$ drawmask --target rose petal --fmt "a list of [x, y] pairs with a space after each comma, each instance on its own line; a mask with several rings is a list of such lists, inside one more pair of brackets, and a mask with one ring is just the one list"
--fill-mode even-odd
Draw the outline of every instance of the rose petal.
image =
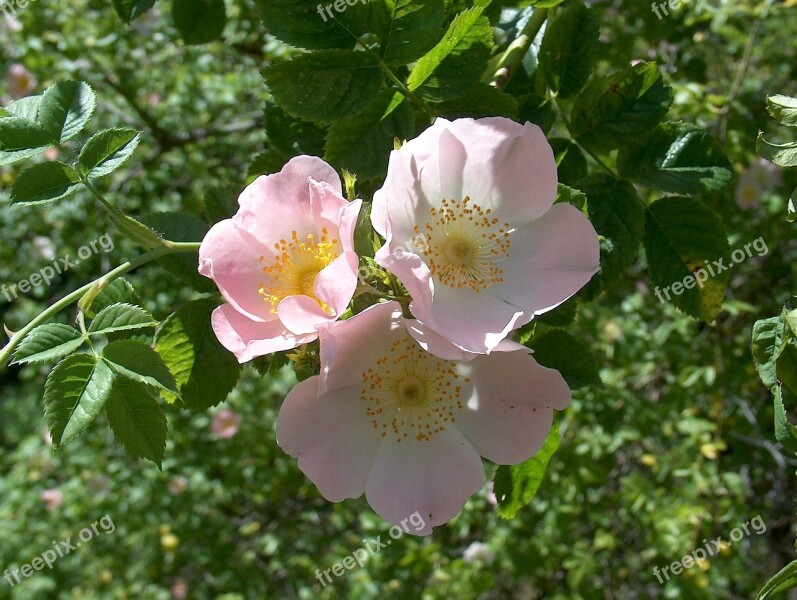
[[474, 387], [474, 396], [467, 404], [465, 410], [457, 414], [456, 426], [481, 455], [498, 464], [515, 464], [525, 461], [538, 452], [545, 442], [553, 421], [553, 408], [562, 410], [570, 403], [571, 393], [566, 383], [558, 371], [540, 366], [528, 353], [521, 350], [484, 356], [467, 364]]
[[294, 348], [302, 344], [308, 343], [318, 338], [317, 333], [299, 336], [293, 334], [278, 320], [263, 322], [254, 321], [236, 310], [232, 305], [225, 304], [215, 309], [212, 315], [211, 322], [214, 332], [222, 345], [235, 355], [240, 363], [244, 363], [257, 357]]
[[430, 535], [433, 527], [445, 523], [458, 514], [469, 497], [482, 488], [484, 481], [484, 469], [479, 455], [455, 427], [448, 427], [425, 441], [411, 439], [399, 443], [391, 436], [384, 438], [368, 478], [365, 496], [374, 511], [390, 523], [397, 525], [417, 512], [424, 521], [424, 527], [407, 532], [416, 535]]
[[571, 204], [557, 204], [541, 218], [525, 226], [511, 235], [511, 256], [500, 264], [504, 271], [503, 282], [492, 287], [491, 293], [518, 307], [529, 311], [544, 312], [562, 303], [586, 284], [599, 269], [600, 248], [597, 234], [589, 220]]
[[239, 230], [231, 220], [225, 220], [214, 225], [202, 241], [199, 252], [199, 273], [213, 279], [226, 300], [238, 310], [254, 320], [267, 321], [276, 318], [269, 313], [270, 307], [258, 292], [259, 286], [271, 279], [263, 272], [262, 264], [259, 260], [261, 256], [271, 257], [271, 252], [261, 244], [256, 244], [242, 237]]
[[319, 397], [318, 392], [319, 376], [314, 376], [298, 384], [287, 396], [280, 410], [276, 426], [277, 440], [286, 453], [299, 459], [299, 467], [316, 486], [324, 497], [333, 502], [361, 496], [365, 490], [367, 479], [382, 439], [373, 427], [360, 400], [358, 388], [345, 388], [331, 391]]

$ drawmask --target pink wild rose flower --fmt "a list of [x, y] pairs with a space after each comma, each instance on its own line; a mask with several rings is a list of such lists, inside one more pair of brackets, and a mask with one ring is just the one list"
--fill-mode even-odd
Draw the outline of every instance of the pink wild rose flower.
[[241, 421], [240, 415], [231, 409], [227, 408], [223, 408], [219, 412], [215, 414], [212, 420], [211, 427], [214, 434], [221, 439], [229, 439], [235, 436], [239, 429]]
[[429, 129], [391, 154], [385, 185], [374, 195], [372, 226], [387, 240], [376, 256], [376, 261], [399, 278], [413, 298], [409, 309], [417, 319], [464, 350], [489, 354], [510, 332], [565, 301], [589, 281], [599, 268], [599, 240], [594, 227], [578, 209], [567, 203], [553, 205], [557, 190], [557, 172], [553, 151], [539, 127], [528, 122], [524, 126], [505, 118], [461, 119], [450, 122], [439, 117]]
[[6, 81], [8, 93], [12, 99], [18, 99], [28, 95], [35, 89], [38, 83], [36, 77], [24, 65], [17, 63], [13, 63], [9, 68], [6, 75]]
[[480, 455], [499, 464], [517, 464], [531, 457], [541, 448], [552, 424], [554, 409], [565, 409], [572, 393], [559, 372], [540, 366], [523, 346], [505, 339], [490, 355], [467, 353], [416, 321], [403, 318], [400, 306], [396, 301], [374, 305], [351, 319], [321, 326], [321, 373], [298, 384], [284, 400], [277, 422], [277, 441], [288, 454], [298, 458], [299, 466], [328, 500], [336, 502], [365, 495], [370, 505], [382, 517], [396, 526], [418, 511], [425, 521], [423, 529], [409, 532], [428, 536], [433, 527], [447, 522], [459, 512], [468, 498], [484, 486], [484, 471]]
[[258, 178], [243, 191], [239, 199], [239, 210], [232, 218], [216, 224], [203, 240], [199, 253], [199, 273], [213, 279], [227, 302], [213, 312], [212, 325], [218, 339], [242, 363], [259, 356], [290, 349], [317, 339], [317, 326], [336, 320], [346, 309], [356, 289], [358, 258], [354, 251], [353, 234], [362, 201], [347, 202], [342, 196], [340, 178], [331, 166], [317, 157], [299, 156], [290, 160], [279, 173]]

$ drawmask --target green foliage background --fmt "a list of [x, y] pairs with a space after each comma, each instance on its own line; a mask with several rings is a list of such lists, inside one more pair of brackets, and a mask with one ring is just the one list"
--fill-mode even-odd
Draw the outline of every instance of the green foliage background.
[[[485, 491], [470, 500], [463, 513], [428, 539], [405, 537], [322, 590], [313, 576], [389, 529], [362, 500], [327, 503], [273, 440], [276, 413], [295, 376], [286, 369], [264, 377], [249, 366], [226, 404], [243, 416], [240, 433], [228, 440], [215, 439], [209, 427], [212, 415], [166, 406], [170, 435], [162, 471], [127, 456], [106, 427], [94, 427], [56, 455], [46, 446], [40, 401], [47, 366], [14, 367], [0, 374], [0, 569], [16, 567], [108, 513], [118, 526], [13, 589], [0, 580], [0, 598], [171, 598], [176, 581], [186, 582], [189, 598], [612, 598], [750, 598], [768, 577], [793, 558], [795, 462], [774, 440], [771, 395], [758, 379], [748, 345], [754, 321], [777, 314], [793, 293], [794, 240], [784, 219], [786, 199], [796, 183], [792, 172], [781, 187], [769, 187], [751, 213], [738, 209], [731, 187], [701, 195], [701, 201], [721, 216], [732, 250], [762, 236], [770, 251], [733, 268], [720, 314], [710, 325], [692, 319], [655, 297], [644, 254], [617, 269], [622, 275], [597, 302], [583, 306], [566, 331], [589, 346], [598, 358], [602, 384], [579, 389], [563, 419], [564, 435], [536, 498], [512, 520], [500, 520]], [[298, 132], [267, 92], [260, 69], [297, 52], [267, 35], [252, 2], [227, 1], [224, 41], [185, 46], [172, 23], [170, 2], [163, 2], [125, 28], [108, 2], [36, 0], [17, 15], [23, 30], [15, 32], [0, 23], [1, 68], [19, 61], [37, 76], [40, 90], [64, 79], [89, 81], [100, 99], [91, 129], [126, 125], [144, 131], [135, 158], [106, 183], [108, 197], [137, 215], [177, 210], [203, 216], [203, 198], [218, 198], [222, 213], [251, 175], [277, 168], [293, 153], [327, 154], [365, 176], [364, 191], [372, 191], [368, 169], [345, 144], [330, 150], [310, 125]], [[674, 101], [668, 117], [707, 127], [739, 173], [754, 161], [758, 129], [775, 138], [784, 134], [766, 113], [766, 94], [795, 94], [797, 8], [781, 6], [758, 24], [762, 2], [692, 2], [660, 21], [645, 2], [592, 1], [600, 24], [599, 75], [617, 71], [633, 60], [654, 61], [669, 75]], [[53, 283], [11, 303], [0, 295], [0, 320], [13, 329], [32, 319], [44, 306], [136, 253], [82, 191], [63, 202], [38, 210], [11, 209], [5, 193], [0, 202], [0, 282], [16, 283], [50, 262], [40, 249], [45, 237], [61, 257], [109, 231], [117, 243], [112, 253], [95, 255]], [[767, 533], [746, 538], [706, 563], [660, 586], [652, 572], [760, 514], [767, 524]], [[192, 297], [192, 291], [165, 271], [147, 267], [128, 277], [158, 320]], [[64, 504], [48, 512], [40, 494], [55, 487], [64, 493]], [[20, 166], [0, 167], [4, 191], [16, 179]], [[478, 541], [491, 551], [477, 560], [466, 550]], [[191, 29], [195, 42], [216, 36], [200, 25]], [[412, 112], [393, 123], [413, 131]], [[466, 7], [463, 1], [446, 3], [446, 16]], [[512, 83], [516, 90], [532, 85], [521, 74]], [[357, 98], [387, 105], [393, 96]], [[427, 85], [426, 98], [439, 98], [435, 85]], [[559, 123], [548, 135], [568, 137]], [[647, 203], [660, 194], [643, 191]], [[501, 10], [487, 11], [494, 24]]]

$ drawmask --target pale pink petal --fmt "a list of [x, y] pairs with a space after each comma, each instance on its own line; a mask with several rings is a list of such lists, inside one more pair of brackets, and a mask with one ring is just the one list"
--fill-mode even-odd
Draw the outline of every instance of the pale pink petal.
[[410, 529], [408, 533], [416, 535], [430, 535], [433, 527], [445, 523], [458, 514], [469, 497], [482, 488], [484, 481], [484, 469], [479, 455], [455, 427], [448, 427], [425, 441], [417, 441], [411, 438], [399, 443], [391, 436], [384, 438], [368, 478], [365, 496], [374, 511], [390, 523], [397, 525], [418, 511], [424, 522], [424, 527], [418, 530]]
[[455, 425], [482, 456], [499, 464], [517, 464], [531, 457], [542, 447], [552, 425], [554, 408], [560, 410], [566, 408], [571, 398], [571, 393], [561, 374], [557, 371], [540, 366], [525, 350], [482, 356], [464, 367], [468, 370], [474, 386], [474, 394], [463, 411], [458, 413]]
[[374, 194], [375, 216], [372, 212], [372, 223], [377, 231], [384, 237], [389, 237], [384, 227], [385, 214], [390, 221], [391, 227], [388, 245], [395, 239], [404, 246], [414, 236], [413, 227], [421, 216], [427, 216], [432, 202], [439, 204], [439, 173], [436, 159], [429, 157], [428, 152], [423, 156], [411, 153], [408, 148], [414, 147], [409, 143], [391, 154], [387, 178], [383, 187]]
[[226, 300], [238, 310], [254, 320], [267, 321], [277, 318], [269, 313], [271, 307], [264, 300], [263, 296], [258, 293], [259, 286], [268, 279], [264, 273], [260, 257], [264, 255], [270, 255], [270, 251], [262, 245], [242, 237], [240, 232], [231, 220], [225, 220], [214, 225], [202, 241], [199, 252], [199, 273], [213, 279]]
[[335, 318], [340, 317], [345, 311], [353, 296], [357, 286], [358, 255], [353, 252], [344, 252], [335, 259], [317, 275], [314, 289], [316, 296], [331, 307]]
[[464, 350], [475, 353], [484, 354], [491, 352], [511, 331], [528, 322], [532, 315], [526, 314], [520, 309], [486, 293], [477, 293], [467, 288], [455, 289], [442, 284], [435, 287], [431, 309], [427, 311], [424, 306], [414, 301], [410, 304], [410, 310], [417, 319]]
[[287, 297], [280, 301], [278, 308], [279, 318], [283, 325], [291, 332], [297, 335], [310, 334], [316, 331], [316, 328], [334, 318], [324, 311], [315, 299], [304, 295], [296, 295]]
[[243, 191], [239, 198], [240, 209], [232, 219], [249, 239], [277, 241], [283, 238], [290, 239], [291, 231], [296, 231], [301, 237], [313, 231], [313, 213], [310, 199], [311, 179], [318, 183], [325, 183], [340, 194], [341, 186], [339, 177], [332, 167], [319, 158], [308, 156], [299, 156], [291, 159], [279, 173], [259, 177]]
[[538, 218], [550, 208], [556, 196], [558, 177], [553, 151], [541, 129], [532, 123], [520, 124], [502, 117], [475, 120], [469, 119], [457, 119], [450, 124], [450, 130], [467, 150], [467, 161], [463, 167], [463, 195], [468, 195], [483, 208], [491, 207], [500, 218], [518, 222], [525, 222]]
[[418, 255], [411, 252], [396, 250], [392, 255], [386, 244], [376, 252], [375, 261], [381, 266], [387, 269], [392, 273], [402, 282], [413, 299], [413, 303], [420, 312], [425, 313], [431, 310], [432, 300], [435, 288], [429, 268]]
[[454, 344], [446, 338], [440, 335], [418, 320], [404, 319], [404, 323], [408, 332], [419, 344], [426, 351], [436, 356], [445, 360], [458, 361], [469, 361], [480, 355], [466, 351]]
[[347, 320], [319, 326], [320, 343], [321, 379], [319, 386], [322, 393], [333, 389], [345, 387], [361, 383], [361, 374], [372, 366], [375, 359], [389, 347], [391, 343], [404, 337], [406, 333], [400, 322], [401, 308], [396, 301], [374, 305]]
[[290, 349], [317, 339], [317, 334], [297, 336], [288, 331], [278, 319], [266, 322], [256, 322], [237, 311], [230, 304], [224, 304], [213, 311], [211, 322], [214, 332], [222, 345], [235, 355], [240, 363], [244, 363], [256, 357]]
[[299, 467], [316, 486], [324, 497], [333, 502], [359, 497], [365, 491], [367, 479], [382, 439], [372, 425], [360, 400], [358, 387], [334, 390], [318, 397], [319, 376], [314, 376], [298, 384], [287, 396], [280, 410], [276, 427], [277, 441], [287, 454], [299, 458]]
[[314, 224], [318, 232], [325, 228], [335, 234], [327, 236], [338, 238], [344, 252], [354, 252], [354, 234], [363, 200], [346, 201], [333, 187], [326, 183], [318, 183], [310, 181], [311, 199]]
[[340, 210], [337, 223], [338, 230], [338, 234], [344, 252], [354, 252], [354, 235], [360, 212], [362, 205], [362, 200], [355, 200], [348, 203]]
[[503, 281], [492, 288], [490, 292], [515, 306], [531, 311], [543, 312], [561, 304], [587, 283], [598, 270], [600, 254], [598, 236], [589, 220], [571, 204], [556, 204], [542, 217], [511, 234], [511, 256], [500, 264], [504, 272]]
[[339, 191], [329, 184], [325, 182], [319, 182], [309, 179], [310, 202], [313, 221], [319, 229], [324, 226], [337, 228], [339, 221], [341, 212], [349, 203], [346, 199], [342, 197]]

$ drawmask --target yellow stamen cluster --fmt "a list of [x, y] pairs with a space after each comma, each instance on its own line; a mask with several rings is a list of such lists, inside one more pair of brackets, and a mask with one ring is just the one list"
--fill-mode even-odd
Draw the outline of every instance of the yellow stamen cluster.
[[478, 293], [494, 284], [503, 282], [503, 271], [497, 264], [509, 256], [511, 229], [509, 223], [500, 223], [498, 219], [492, 216], [492, 208], [484, 209], [466, 196], [461, 202], [443, 199], [439, 207], [429, 208], [430, 218], [421, 226], [415, 226], [413, 244], [423, 256], [433, 276], [447, 286], [460, 289], [467, 287]]
[[442, 360], [423, 350], [414, 339], [408, 336], [391, 344], [388, 355], [377, 358], [375, 366], [362, 373], [360, 399], [365, 403], [367, 415], [372, 418], [373, 427], [383, 437], [392, 434], [399, 443], [411, 437], [418, 441], [428, 441], [456, 419], [456, 412], [464, 408], [462, 397], [462, 385], [470, 383], [471, 379], [458, 372], [456, 362]]
[[319, 236], [308, 234], [303, 239], [293, 230], [289, 240], [282, 239], [274, 245], [276, 252], [274, 260], [268, 260], [262, 255], [259, 262], [264, 263], [263, 272], [269, 276], [269, 281], [260, 284], [258, 292], [270, 306], [270, 313], [275, 314], [278, 303], [287, 296], [298, 295], [306, 295], [317, 301], [324, 311], [330, 308], [316, 297], [314, 287], [318, 273], [331, 263], [341, 252], [339, 240], [329, 238], [329, 232], [325, 227]]

